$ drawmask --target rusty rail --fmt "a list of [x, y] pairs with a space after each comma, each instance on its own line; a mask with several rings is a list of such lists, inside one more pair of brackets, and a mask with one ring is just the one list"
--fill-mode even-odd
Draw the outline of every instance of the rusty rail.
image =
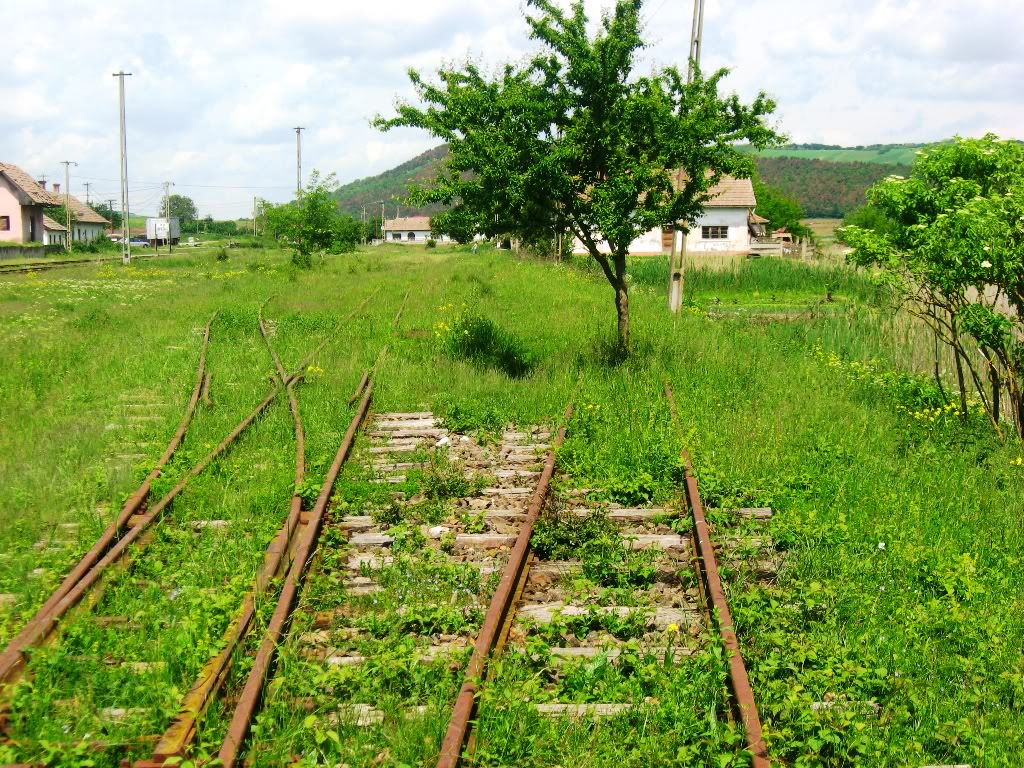
[[305, 576], [306, 567], [318, 541], [329, 500], [338, 475], [351, 450], [355, 437], [367, 414], [372, 399], [373, 383], [369, 381], [355, 414], [352, 419], [325, 479], [305, 529], [302, 534], [273, 614], [240, 696], [218, 756], [219, 764], [227, 768], [234, 768], [262, 696], [263, 689], [277, 650], [278, 645], [294, 609], [297, 597]]
[[488, 661], [498, 641], [501, 629], [513, 607], [522, 572], [527, 563], [533, 526], [540, 514], [554, 470], [556, 452], [565, 438], [567, 423], [572, 417], [573, 406], [570, 402], [564, 413], [564, 420], [547, 454], [543, 471], [529, 505], [525, 521], [516, 540], [496, 591], [491, 600], [464, 676], [464, 681], [457, 697], [438, 759], [437, 768], [455, 768], [458, 764], [469, 730], [470, 723], [476, 703], [478, 684], [486, 672]]
[[198, 403], [206, 375], [206, 363], [211, 327], [216, 316], [215, 312], [205, 326], [197, 370], [196, 381], [191, 397], [177, 429], [157, 463], [142, 483], [127, 500], [117, 518], [107, 527], [93, 546], [66, 577], [46, 602], [42, 605], [0, 656], [0, 684], [8, 683], [24, 665], [23, 650], [30, 645], [28, 641], [46, 618], [110, 548], [113, 541], [122, 533], [131, 518], [141, 510], [148, 499], [152, 484], [180, 445], [190, 425]]
[[[747, 671], [742, 656], [721, 578], [692, 465], [690, 454], [683, 447], [682, 458], [684, 463], [686, 492], [693, 517], [696, 547], [705, 588], [717, 618], [718, 629], [728, 657], [730, 686], [733, 698], [746, 734], [748, 750], [752, 753], [752, 768], [768, 768], [771, 764], [763, 737], [761, 721]], [[674, 423], [679, 423], [675, 399], [670, 386], [666, 382], [665, 390]]]
[[289, 399], [296, 440], [295, 483], [288, 516], [266, 550], [263, 567], [244, 599], [238, 615], [225, 631], [221, 650], [210, 658], [183, 699], [178, 713], [158, 740], [149, 759], [135, 762], [136, 768], [146, 768], [163, 765], [170, 757], [183, 756], [197, 734], [198, 724], [227, 678], [235, 651], [251, 630], [255, 614], [256, 600], [265, 593], [273, 579], [281, 576], [288, 563], [286, 557], [301, 516], [302, 497], [297, 492], [304, 479], [304, 432], [294, 386], [303, 378], [300, 371], [293, 377], [286, 372], [279, 356], [271, 344], [263, 317], [263, 309], [270, 298], [260, 307], [258, 322], [260, 333], [275, 366], [279, 385], [284, 387]]

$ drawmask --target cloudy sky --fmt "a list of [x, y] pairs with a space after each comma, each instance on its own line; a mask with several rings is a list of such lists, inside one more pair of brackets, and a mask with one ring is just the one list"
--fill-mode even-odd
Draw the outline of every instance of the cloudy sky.
[[[56, 181], [63, 178], [62, 160], [73, 160], [71, 191], [84, 197], [87, 181], [94, 200], [118, 197], [117, 80], [110, 75], [122, 68], [133, 73], [127, 80], [129, 172], [133, 210], [151, 212], [165, 179], [217, 218], [237, 218], [250, 212], [254, 194], [274, 201], [287, 200], [295, 185], [295, 126], [304, 125], [303, 170], [335, 171], [342, 182], [383, 171], [438, 143], [413, 130], [381, 135], [367, 124], [376, 113], [389, 112], [396, 98], [412, 98], [405, 71], [410, 66], [430, 71], [442, 62], [472, 56], [491, 63], [520, 58], [530, 51], [521, 0], [255, 0], [247, 3], [47, 0], [0, 0], [5, 30], [0, 82], [0, 159]], [[728, 87], [749, 98], [762, 88], [779, 101], [778, 124], [794, 141], [851, 144], [924, 141], [989, 132], [1024, 139], [1024, 0], [707, 0], [704, 67], [730, 66]], [[685, 62], [693, 0], [646, 0], [648, 47], [641, 68]], [[594, 16], [613, 0], [586, 0]]]

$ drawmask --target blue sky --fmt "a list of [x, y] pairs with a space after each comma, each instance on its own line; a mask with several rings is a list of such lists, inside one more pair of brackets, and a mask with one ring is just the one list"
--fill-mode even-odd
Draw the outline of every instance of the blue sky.
[[[491, 64], [521, 58], [530, 51], [520, 0], [378, 0], [369, 3], [350, 0], [266, 0], [250, 3], [45, 0], [0, 0], [6, 30], [3, 76], [0, 80], [0, 159], [60, 181], [63, 159], [74, 160], [72, 192], [84, 197], [87, 180], [95, 199], [118, 196], [117, 87], [111, 72], [128, 70], [129, 171], [133, 210], [151, 211], [165, 179], [218, 219], [247, 215], [255, 194], [274, 201], [287, 200], [295, 186], [295, 125], [304, 125], [303, 170], [335, 171], [342, 182], [384, 171], [437, 143], [413, 130], [382, 135], [369, 127], [369, 119], [412, 94], [405, 71], [411, 66], [430, 72], [443, 62], [471, 57]], [[955, 134], [1021, 136], [1024, 123], [1024, 0], [931, 0], [707, 0], [704, 66], [732, 68], [726, 85], [748, 99], [762, 88], [778, 100], [777, 124], [796, 141], [848, 144], [937, 140]], [[685, 63], [692, 0], [648, 0], [645, 10], [649, 43], [641, 67]], [[611, 0], [586, 0], [594, 16]]]

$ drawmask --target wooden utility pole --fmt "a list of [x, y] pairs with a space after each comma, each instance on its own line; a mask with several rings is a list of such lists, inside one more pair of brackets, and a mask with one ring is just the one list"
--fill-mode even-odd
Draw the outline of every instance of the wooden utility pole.
[[131, 260], [129, 233], [129, 219], [128, 196], [127, 169], [126, 131], [125, 94], [124, 78], [132, 75], [122, 70], [112, 76], [119, 77], [120, 125], [120, 154], [121, 166], [120, 171], [121, 193], [122, 237], [122, 261], [123, 265], [129, 265]]
[[[670, 255], [669, 286], [669, 309], [674, 313], [680, 313], [684, 293], [685, 275], [687, 249], [687, 240], [689, 229], [688, 222], [679, 230], [676, 222], [671, 223], [672, 241]], [[704, 0], [694, 0], [694, 7], [689, 55], [687, 82], [692, 83], [695, 66], [699, 66], [702, 48], [704, 13]], [[681, 177], [679, 182], [685, 181]]]

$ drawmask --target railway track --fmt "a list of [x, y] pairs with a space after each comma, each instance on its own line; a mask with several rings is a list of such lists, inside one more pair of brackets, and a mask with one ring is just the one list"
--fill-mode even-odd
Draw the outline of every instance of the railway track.
[[[125, 764], [158, 764], [192, 749], [204, 715], [219, 693], [239, 647], [256, 624], [263, 595], [286, 574], [310, 534], [298, 490], [304, 480], [304, 437], [295, 390], [310, 362], [336, 336], [329, 336], [288, 374], [271, 341], [260, 310], [259, 327], [277, 374], [268, 396], [209, 453], [185, 472], [175, 487], [153, 504], [149, 497], [154, 482], [185, 437], [198, 403], [209, 399], [210, 376], [205, 369], [212, 317], [204, 332], [195, 386], [181, 424], [156, 468], [130, 498], [122, 512], [0, 656], [0, 745], [34, 755], [42, 749], [63, 757], [37, 764], [60, 764], [65, 754], [95, 753], [101, 764], [114, 764], [123, 755]], [[288, 514], [270, 540], [254, 579], [240, 591], [236, 572], [245, 572], [254, 542], [263, 537], [276, 511], [272, 505], [229, 520], [211, 518], [209, 512], [176, 513], [172, 504], [193, 479], [218, 460], [282, 393], [287, 394], [296, 438], [295, 476]], [[204, 548], [214, 550], [221, 559], [204, 573], [189, 573], [189, 559]], [[174, 711], [168, 705], [176, 684], [189, 669], [196, 669], [195, 680]], [[214, 605], [202, 627], [188, 626], [201, 602]], [[373, 293], [339, 323], [339, 331], [374, 297]], [[194, 584], [188, 588], [160, 575], [166, 571]], [[366, 390], [361, 413], [368, 407], [369, 383], [365, 378], [359, 387]], [[220, 624], [226, 625], [218, 642], [212, 634]], [[202, 665], [202, 648], [212, 649]], [[331, 493], [328, 483], [320, 507]], [[164, 684], [170, 689], [149, 695]], [[339, 467], [328, 473], [332, 483]], [[46, 689], [46, 697], [33, 692]]]
[[[545, 732], [541, 722], [562, 724], [547, 733], [554, 736], [591, 731], [616, 718], [634, 718], [659, 702], [633, 696], [643, 685], [619, 685], [617, 699], [594, 689], [566, 696], [564, 683], [583, 667], [614, 667], [621, 681], [641, 678], [650, 664], [678, 670], [707, 643], [723, 643], [729, 691], [707, 697], [716, 717], [733, 718], [754, 766], [769, 766], [756, 709], [723, 597], [717, 561], [688, 459], [684, 499], [676, 507], [638, 508], [593, 504], [590, 492], [551, 491], [556, 451], [565, 435], [565, 424], [556, 434], [544, 429], [507, 430], [495, 441], [480, 443], [473, 436], [452, 433], [430, 412], [373, 414], [333, 504], [328, 508], [300, 599], [276, 606], [286, 631], [274, 633], [276, 677], [266, 683], [270, 663], [257, 667], [236, 700], [230, 733], [216, 755], [222, 765], [268, 766], [328, 762], [350, 765], [438, 764], [520, 764], [528, 756], [502, 754], [501, 734], [511, 716], [537, 737]], [[570, 544], [589, 534], [601, 530], [596, 546], [579, 559], [550, 546], [560, 530]], [[732, 568], [743, 564], [738, 538], [717, 547]], [[770, 516], [769, 510], [740, 510], [734, 517], [756, 523]], [[571, 406], [563, 418], [571, 427]]]
[[[0, 264], [0, 275], [9, 274], [23, 274], [78, 266], [112, 264], [121, 264], [121, 257], [116, 257], [72, 259], [54, 261], [41, 261], [11, 264]], [[146, 254], [144, 255], [133, 255], [133, 260], [146, 259], [158, 258], [161, 254]]]

